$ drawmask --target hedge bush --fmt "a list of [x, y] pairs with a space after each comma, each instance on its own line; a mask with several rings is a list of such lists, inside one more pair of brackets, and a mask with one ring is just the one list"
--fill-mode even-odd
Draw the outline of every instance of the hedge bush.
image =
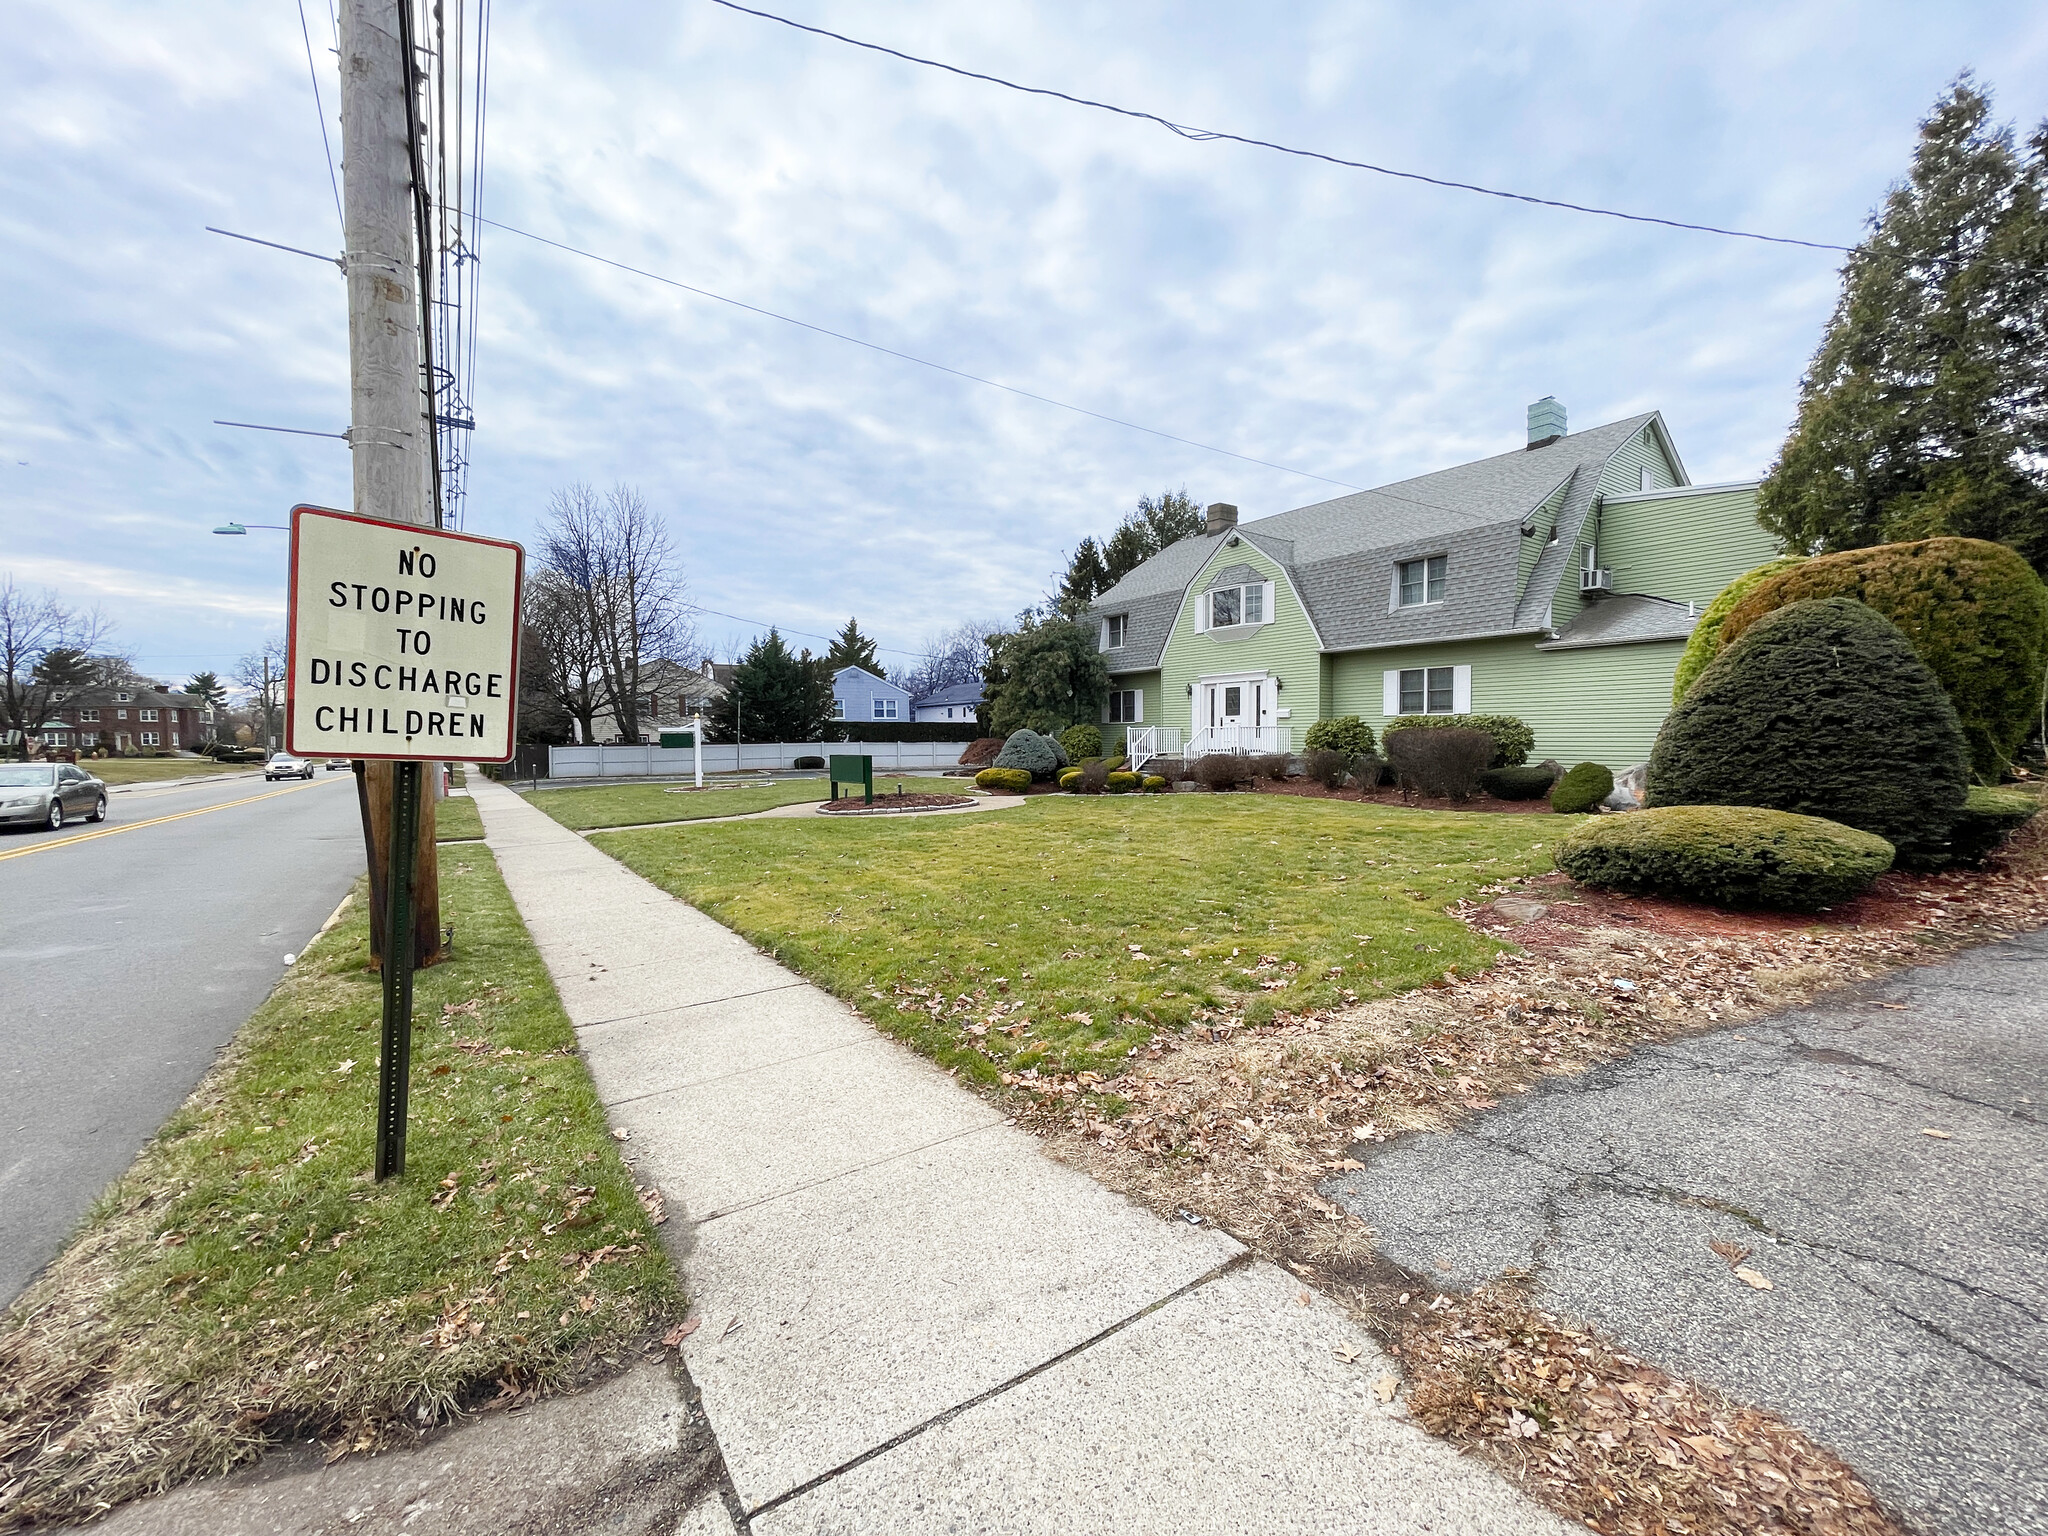
[[958, 763], [963, 766], [986, 766], [994, 763], [1004, 744], [1003, 737], [981, 737], [973, 741], [960, 755]]
[[1454, 714], [1450, 715], [1403, 715], [1390, 720], [1383, 730], [1383, 743], [1389, 745], [1388, 757], [1392, 761], [1391, 740], [1399, 731], [1433, 728], [1484, 732], [1494, 739], [1494, 752], [1488, 767], [1518, 766], [1526, 763], [1534, 745], [1533, 729], [1518, 717], [1500, 715]]
[[1305, 749], [1309, 751], [1328, 750], [1343, 753], [1350, 759], [1376, 751], [1376, 743], [1373, 731], [1358, 715], [1347, 715], [1317, 720], [1309, 726], [1305, 739]]
[[1141, 780], [1138, 774], [1126, 771], [1113, 771], [1106, 775], [1106, 787], [1109, 793], [1124, 793], [1134, 791], [1139, 787]]
[[1485, 771], [1497, 747], [1491, 734], [1475, 730], [1403, 730], [1398, 732], [1390, 727], [1383, 738], [1389, 761], [1402, 787], [1426, 796], [1461, 800], [1470, 798], [1479, 791], [1481, 773]]
[[1070, 768], [1059, 772], [1056, 782], [1059, 789], [1066, 791], [1077, 791], [1080, 785], [1084, 770], [1080, 768]]
[[1311, 780], [1332, 791], [1342, 790], [1351, 775], [1354, 755], [1338, 749], [1319, 747], [1309, 750], [1304, 757], [1304, 772]]
[[1765, 563], [1739, 576], [1720, 591], [1701, 613], [1678, 664], [1674, 677], [1672, 701], [1674, 707], [1680, 702], [1704, 669], [1720, 652], [1724, 643], [1723, 632], [1729, 613], [1762, 582], [1804, 562], [1804, 556], [1784, 556]]
[[2042, 810], [2042, 802], [2030, 794], [2015, 790], [1973, 786], [1969, 791], [1965, 806], [1950, 829], [1950, 857], [1955, 862], [1980, 863], [2006, 839]]
[[1575, 828], [1559, 840], [1557, 866], [1582, 884], [1695, 897], [1728, 906], [1761, 906], [1813, 911], [1856, 895], [1893, 864], [1894, 849], [1885, 839], [1822, 818], [1747, 806], [1676, 806], [1597, 818]]
[[826, 768], [826, 759], [820, 756], [801, 756], [793, 759], [792, 768], [798, 770], [819, 770]]
[[1894, 845], [1900, 864], [1923, 868], [1945, 860], [1949, 830], [1965, 801], [1970, 761], [1955, 710], [1938, 682], [1894, 624], [1860, 602], [1840, 597], [1796, 603], [1766, 614], [1729, 642], [1662, 727], [1648, 766], [1651, 805], [1753, 806], [1822, 817], [1875, 834]]
[[1593, 811], [1613, 791], [1614, 783], [1611, 771], [1599, 763], [1583, 762], [1566, 772], [1551, 788], [1549, 798], [1552, 811], [1564, 814], [1580, 814]]
[[2023, 557], [2005, 546], [1981, 540], [1945, 537], [1840, 552], [1815, 558], [1763, 581], [1734, 607], [1722, 629], [1724, 644], [1731, 645], [1766, 615], [1800, 601], [1849, 597], [1867, 605], [1895, 624], [1946, 691], [1960, 719], [1977, 778], [1995, 784], [2039, 718], [2044, 670], [2048, 668], [2048, 590]]
[[1282, 780], [1286, 778], [1289, 765], [1289, 755], [1284, 753], [1254, 754], [1249, 759], [1249, 770], [1253, 778], [1269, 780]]
[[1480, 775], [1480, 785], [1488, 793], [1499, 799], [1515, 801], [1531, 800], [1545, 796], [1557, 780], [1550, 768], [1532, 765], [1488, 769]]
[[1104, 745], [1101, 730], [1093, 724], [1082, 723], [1070, 726], [1059, 734], [1058, 741], [1070, 760], [1076, 762], [1103, 756]]
[[1031, 774], [1026, 768], [992, 767], [980, 771], [975, 777], [975, 783], [982, 789], [1002, 793], [1024, 793], [1034, 781]]
[[1018, 730], [1009, 736], [995, 759], [994, 767], [1025, 770], [1033, 780], [1048, 780], [1068, 764], [1056, 742], [1027, 728]]
[[1166, 790], [1169, 782], [1162, 776], [1156, 775], [1145, 775], [1142, 780], [1142, 791], [1149, 793], [1162, 792]]
[[1195, 781], [1213, 790], [1230, 790], [1251, 780], [1247, 758], [1229, 753], [1210, 753], [1196, 759], [1189, 769], [1190, 775]]

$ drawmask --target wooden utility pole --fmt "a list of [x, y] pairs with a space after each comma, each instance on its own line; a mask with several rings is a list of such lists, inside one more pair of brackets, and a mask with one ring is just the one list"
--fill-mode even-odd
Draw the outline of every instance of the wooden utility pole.
[[[431, 498], [432, 398], [424, 355], [408, 101], [418, 61], [405, 57], [398, 8], [412, 0], [340, 0], [343, 191], [352, 394], [351, 427], [354, 511], [361, 516], [428, 527], [438, 524]], [[394, 764], [359, 761], [363, 821], [371, 885], [373, 952], [383, 956]], [[423, 792], [418, 812], [411, 921], [415, 965], [442, 959], [433, 792]]]

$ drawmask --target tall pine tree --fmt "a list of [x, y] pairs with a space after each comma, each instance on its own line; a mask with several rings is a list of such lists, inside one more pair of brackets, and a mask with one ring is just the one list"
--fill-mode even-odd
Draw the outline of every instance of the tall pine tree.
[[884, 673], [878, 660], [875, 642], [859, 630], [856, 619], [850, 616], [847, 623], [836, 635], [825, 657], [825, 664], [830, 673], [849, 666], [860, 667], [878, 676]]
[[1991, 122], [1991, 101], [1965, 74], [1924, 121], [1910, 174], [1889, 195], [1866, 237], [1844, 264], [1842, 294], [1803, 385], [1797, 422], [1760, 493], [1760, 520], [1795, 552], [1829, 551], [1946, 534], [2002, 541], [2048, 573], [2048, 207], [2048, 124], [2018, 149], [2011, 128]]
[[1083, 612], [1096, 597], [1112, 588], [1139, 565], [1178, 540], [1203, 531], [1206, 514], [1184, 488], [1141, 499], [1109, 538], [1099, 545], [1090, 536], [1075, 549], [1053, 602], [1054, 609], [1069, 617]]
[[753, 642], [710, 712], [707, 735], [715, 741], [778, 742], [808, 743], [821, 739], [830, 722], [832, 706], [828, 664], [805, 651], [795, 655], [773, 627], [766, 636]]

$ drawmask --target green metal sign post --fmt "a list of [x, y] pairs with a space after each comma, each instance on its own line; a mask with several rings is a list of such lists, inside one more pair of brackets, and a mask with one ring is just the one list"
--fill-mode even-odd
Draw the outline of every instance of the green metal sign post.
[[828, 759], [828, 772], [830, 799], [837, 801], [841, 784], [860, 784], [864, 788], [864, 804], [873, 805], [873, 761], [871, 755], [857, 754], [831, 754]]
[[409, 1067], [413, 997], [413, 882], [423, 770], [420, 762], [402, 760], [393, 763], [390, 837], [386, 871], [382, 1027], [374, 1175], [378, 1182], [403, 1173], [409, 1096]]

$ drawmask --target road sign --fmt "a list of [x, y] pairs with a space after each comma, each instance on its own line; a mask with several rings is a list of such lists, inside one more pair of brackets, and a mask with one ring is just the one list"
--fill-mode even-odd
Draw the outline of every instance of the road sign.
[[286, 747], [299, 756], [499, 762], [513, 757], [523, 551], [519, 544], [365, 518], [329, 509], [303, 506], [293, 508], [286, 713]]

